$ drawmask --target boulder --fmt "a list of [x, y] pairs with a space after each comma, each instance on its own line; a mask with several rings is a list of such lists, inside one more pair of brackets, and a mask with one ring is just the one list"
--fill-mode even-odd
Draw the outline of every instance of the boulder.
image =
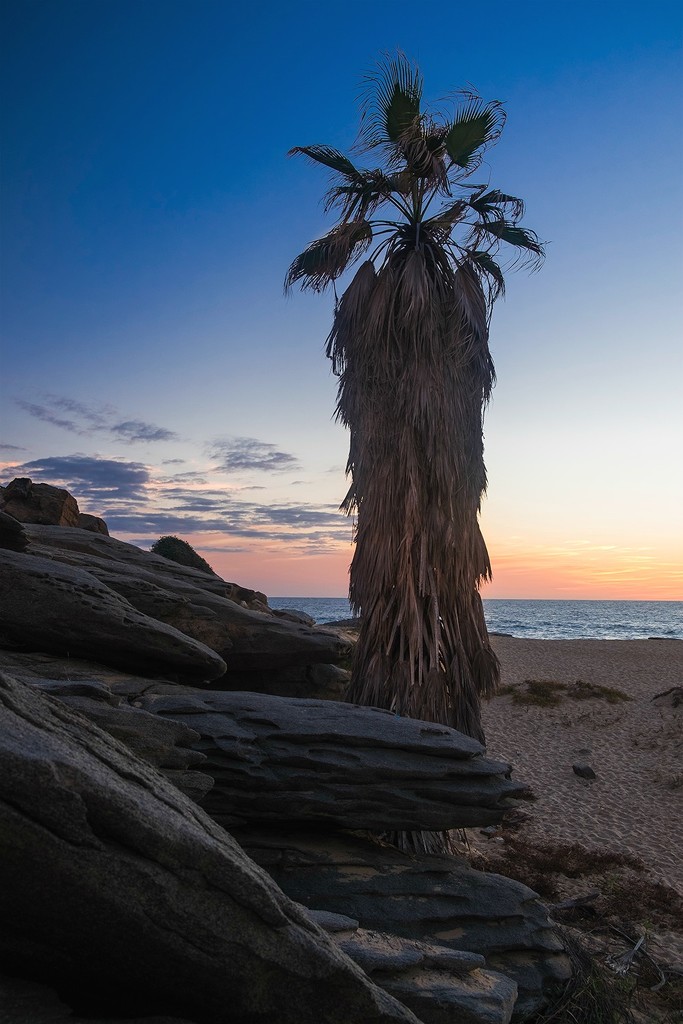
[[234, 840], [148, 765], [107, 734], [55, 700], [3, 675], [0, 679], [0, 955], [7, 973], [50, 986], [80, 1015], [97, 1017], [173, 1015], [206, 1024], [277, 1022], [281, 1024], [360, 1024], [419, 1023], [412, 1013], [380, 989], [246, 856]]
[[4, 512], [0, 511], [0, 548], [13, 551], [22, 552], [26, 550], [28, 545], [28, 540], [23, 525], [12, 516]]
[[208, 756], [203, 769], [216, 780], [203, 805], [209, 814], [226, 827], [248, 822], [299, 823], [383, 830], [441, 830], [500, 822], [512, 799], [526, 794], [526, 788], [509, 780], [510, 766], [484, 757], [484, 748], [476, 741], [446, 726], [399, 717], [383, 710], [330, 701], [286, 698], [248, 692], [212, 692], [142, 697], [135, 703], [151, 713], [187, 725], [202, 736], [197, 748]]
[[109, 531], [105, 522], [102, 518], [86, 513], [79, 513], [79, 516], [77, 525], [80, 529], [101, 534], [109, 537]]
[[278, 673], [294, 666], [333, 662], [349, 654], [350, 645], [334, 633], [278, 618], [269, 611], [255, 611], [239, 604], [238, 592], [243, 589], [196, 569], [190, 568], [116, 540], [78, 530], [58, 530], [48, 527], [32, 527], [29, 532], [32, 552], [86, 570], [144, 614], [172, 626], [216, 651], [226, 662], [229, 674]]
[[16, 478], [5, 487], [2, 497], [2, 510], [22, 523], [44, 524], [58, 526], [78, 527], [79, 523], [79, 509], [75, 498], [65, 489], [42, 483], [34, 483], [28, 478]]
[[0, 645], [58, 654], [64, 657], [89, 657], [105, 663], [146, 674], [162, 674], [199, 681], [215, 678], [225, 672], [225, 664], [214, 651], [167, 625], [142, 614], [124, 599], [90, 574], [79, 569], [33, 555], [0, 550]]
[[345, 834], [321, 836], [313, 832], [249, 829], [234, 830], [234, 835], [252, 858], [265, 868], [288, 896], [307, 907], [353, 918], [362, 928], [484, 955], [488, 968], [506, 975], [518, 985], [519, 994], [514, 1013], [518, 1019], [544, 1008], [571, 976], [570, 962], [547, 914], [536, 894], [519, 882], [494, 874], [474, 870], [463, 858], [440, 855], [410, 856], [390, 847]]

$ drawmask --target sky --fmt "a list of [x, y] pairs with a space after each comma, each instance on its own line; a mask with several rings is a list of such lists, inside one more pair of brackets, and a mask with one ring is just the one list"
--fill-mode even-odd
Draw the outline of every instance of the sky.
[[323, 170], [286, 156], [292, 146], [325, 143], [348, 152], [356, 139], [361, 82], [383, 54], [403, 50], [423, 70], [426, 100], [436, 101], [463, 86], [505, 103], [508, 125], [483, 165], [492, 185], [527, 201], [525, 224], [547, 241], [548, 258], [539, 273], [512, 273], [492, 318], [490, 345], [499, 378], [484, 426], [489, 486], [481, 517], [495, 575], [482, 594], [488, 598], [683, 599], [683, 321], [681, 295], [683, 276], [683, 16], [677, 1], [533, 0], [485, 4], [348, 0], [342, 6], [304, 0], [242, 4], [213, 0], [3, 0], [2, 11], [0, 476], [3, 485], [18, 476], [68, 487], [83, 510], [104, 517], [113, 536], [147, 547], [163, 533], [184, 537], [226, 578], [275, 596], [342, 596], [347, 592], [353, 523], [337, 510], [346, 490], [347, 432], [334, 421], [336, 382], [323, 351], [333, 312], [333, 296], [282, 292], [288, 264], [311, 240], [333, 226], [319, 203], [328, 181]]

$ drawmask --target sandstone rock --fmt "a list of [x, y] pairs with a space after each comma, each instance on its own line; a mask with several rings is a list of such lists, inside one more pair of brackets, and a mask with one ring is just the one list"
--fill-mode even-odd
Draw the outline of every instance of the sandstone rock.
[[102, 662], [144, 673], [170, 674], [173, 678], [212, 679], [225, 672], [225, 664], [214, 651], [167, 625], [142, 614], [118, 594], [109, 589], [93, 576], [81, 570], [30, 554], [0, 551], [0, 644], [36, 651], [53, 652], [63, 656], [90, 657]]
[[75, 499], [67, 490], [46, 484], [34, 483], [29, 478], [16, 478], [4, 488], [2, 510], [22, 523], [46, 524], [74, 527], [78, 526], [79, 514], [78, 504]]
[[364, 928], [484, 955], [488, 968], [504, 974], [518, 984], [519, 994], [515, 1009], [516, 1018], [540, 1010], [570, 977], [570, 962], [538, 897], [524, 885], [502, 876], [476, 871], [462, 858], [432, 855], [415, 858], [389, 847], [342, 834], [322, 838], [319, 833], [254, 829], [236, 829], [234, 835], [254, 860], [263, 866], [290, 897], [305, 906], [351, 917]]
[[596, 773], [590, 765], [584, 762], [577, 762], [572, 765], [573, 772], [578, 776], [582, 778], [591, 780], [596, 778]]
[[25, 551], [28, 545], [28, 541], [23, 526], [12, 516], [4, 512], [0, 511], [0, 548], [20, 552]]
[[272, 614], [254, 611], [237, 603], [237, 593], [242, 589], [195, 569], [189, 568], [115, 540], [82, 531], [34, 527], [29, 532], [31, 551], [86, 570], [144, 614], [170, 625], [214, 650], [226, 661], [229, 673], [264, 673], [281, 672], [293, 666], [333, 662], [349, 653], [349, 645], [333, 633], [279, 619]]
[[204, 768], [216, 781], [203, 806], [225, 828], [250, 821], [283, 823], [310, 822], [348, 828], [438, 830], [499, 822], [513, 799], [525, 793], [525, 787], [509, 781], [509, 765], [484, 758], [482, 745], [448, 727], [395, 716], [386, 711], [337, 702], [283, 698], [248, 692], [214, 693], [141, 697], [138, 705], [154, 714], [187, 724], [202, 736], [198, 748], [208, 756]]
[[79, 513], [79, 516], [77, 525], [80, 529], [101, 534], [109, 537], [109, 530], [104, 520], [99, 517], [85, 513]]
[[287, 1024], [388, 1024], [392, 1021], [418, 1024], [417, 1017], [377, 987], [244, 854], [234, 841], [156, 772], [112, 738], [64, 706], [5, 676], [0, 679], [0, 955], [7, 971], [53, 987], [82, 1016], [136, 1016], [173, 1014], [208, 1024], [224, 1024], [227, 1020]]
[[88, 681], [40, 679], [32, 684], [41, 691], [55, 697], [71, 709], [79, 712], [106, 732], [118, 739], [137, 755], [154, 766], [184, 793], [199, 802], [213, 786], [213, 777], [203, 772], [194, 770], [206, 760], [205, 755], [191, 747], [199, 740], [199, 734], [181, 723], [159, 717], [121, 703], [121, 698], [115, 695], [100, 681]]

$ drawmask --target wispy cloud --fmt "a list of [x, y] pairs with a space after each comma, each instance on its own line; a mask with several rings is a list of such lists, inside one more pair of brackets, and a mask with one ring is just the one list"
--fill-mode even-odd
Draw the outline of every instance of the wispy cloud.
[[122, 420], [118, 411], [112, 406], [93, 407], [71, 398], [47, 393], [41, 396], [42, 402], [31, 402], [20, 398], [15, 400], [17, 405], [35, 418], [77, 435], [86, 437], [95, 434], [107, 435], [127, 443], [156, 442], [175, 440], [179, 438], [175, 432], [139, 419], [130, 419]]
[[24, 447], [0, 441], [0, 450], [7, 451], [13, 451], [20, 452], [28, 450]]
[[231, 437], [233, 438], [218, 439], [209, 446], [209, 454], [215, 462], [215, 468], [228, 472], [254, 471], [277, 472], [299, 468], [299, 463], [292, 454], [282, 451], [272, 444], [248, 437]]

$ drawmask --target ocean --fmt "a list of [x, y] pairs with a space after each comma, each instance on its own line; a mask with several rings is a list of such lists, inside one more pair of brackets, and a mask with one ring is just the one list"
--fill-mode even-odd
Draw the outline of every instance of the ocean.
[[[654, 638], [683, 639], [683, 602], [675, 601], [513, 600], [484, 599], [483, 603], [489, 632], [504, 633], [517, 637], [541, 639], [642, 639]], [[351, 618], [351, 613], [347, 598], [278, 597], [269, 599], [270, 606], [275, 609], [287, 608], [300, 610], [314, 618], [318, 624]]]

